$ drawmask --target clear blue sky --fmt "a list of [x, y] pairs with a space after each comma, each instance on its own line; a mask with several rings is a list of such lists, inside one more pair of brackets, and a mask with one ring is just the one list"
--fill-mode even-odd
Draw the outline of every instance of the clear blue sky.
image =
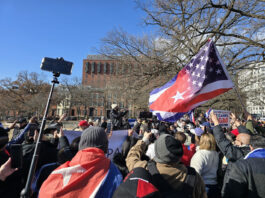
[[[115, 27], [121, 27], [126, 31], [133, 34], [141, 34], [148, 30], [151, 31], [142, 25], [141, 19], [145, 16], [141, 10], [137, 9], [133, 0], [0, 0], [0, 79], [7, 77], [15, 78], [19, 71], [25, 71], [41, 73], [40, 64], [43, 57], [62, 57], [66, 60], [74, 62], [74, 66], [72, 76], [81, 77], [82, 61], [89, 54], [95, 54], [94, 47], [98, 47], [102, 38]], [[51, 75], [45, 72], [47, 76]]]

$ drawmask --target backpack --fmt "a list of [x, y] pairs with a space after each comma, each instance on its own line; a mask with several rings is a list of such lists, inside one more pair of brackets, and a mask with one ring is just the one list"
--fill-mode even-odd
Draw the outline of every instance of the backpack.
[[171, 198], [175, 197], [182, 198], [193, 198], [193, 193], [196, 177], [196, 172], [194, 168], [188, 167], [187, 168], [187, 176], [185, 179], [185, 180], [181, 186], [178, 190], [173, 189], [169, 184], [162, 176], [157, 169], [156, 164], [154, 161], [149, 161], [147, 165], [147, 168], [149, 172], [152, 176], [153, 182], [156, 187], [162, 195], [162, 197]]

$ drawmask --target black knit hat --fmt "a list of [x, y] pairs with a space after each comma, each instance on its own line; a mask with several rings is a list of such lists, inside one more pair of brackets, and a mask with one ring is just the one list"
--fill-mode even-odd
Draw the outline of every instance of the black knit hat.
[[79, 144], [79, 150], [81, 150], [90, 147], [94, 147], [102, 149], [105, 152], [103, 153], [107, 153], [108, 147], [108, 139], [106, 134], [103, 128], [99, 127], [90, 127], [83, 131], [81, 137]]
[[137, 197], [146, 198], [158, 198], [162, 197], [158, 190], [154, 185], [152, 181], [152, 177], [150, 173], [145, 169], [141, 167], [140, 167], [133, 169], [127, 176], [124, 180], [124, 181], [116, 190], [113, 195], [113, 198], [133, 198]]
[[157, 140], [155, 143], [155, 156], [154, 160], [157, 162], [161, 163], [178, 162], [181, 158], [183, 154], [183, 150], [182, 145], [180, 141], [175, 139], [173, 136], [166, 134], [162, 134]]

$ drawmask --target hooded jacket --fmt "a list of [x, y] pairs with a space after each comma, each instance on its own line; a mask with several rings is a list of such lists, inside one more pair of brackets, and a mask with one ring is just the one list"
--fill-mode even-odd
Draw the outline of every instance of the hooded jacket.
[[[183, 163], [179, 162], [175, 162], [173, 163], [169, 163], [165, 164], [161, 163], [157, 163], [156, 165], [159, 172], [164, 178], [171, 186], [173, 189], [177, 190], [185, 180], [187, 176], [187, 169]], [[129, 170], [130, 171], [135, 168], [140, 167], [147, 168], [147, 164], [148, 162], [144, 160], [141, 160], [141, 156], [142, 156], [147, 146], [145, 142], [141, 140], [139, 140], [136, 144], [136, 145], [131, 148], [126, 159], [126, 164]], [[193, 196], [195, 198], [203, 198], [207, 197], [207, 195], [205, 191], [205, 188], [204, 183], [201, 177], [196, 173], [195, 186], [194, 185]]]

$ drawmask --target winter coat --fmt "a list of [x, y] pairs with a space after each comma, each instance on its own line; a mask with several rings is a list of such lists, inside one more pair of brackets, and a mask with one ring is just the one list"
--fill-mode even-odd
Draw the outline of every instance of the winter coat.
[[121, 112], [120, 112], [114, 109], [112, 109], [110, 113], [110, 117], [112, 125], [113, 130], [119, 130], [122, 126], [122, 117], [129, 111]]
[[265, 176], [265, 149], [256, 149], [251, 152], [243, 159], [237, 161], [237, 162], [229, 164], [225, 175], [224, 181], [224, 185], [222, 190], [222, 194], [224, 198], [258, 198], [265, 197], [265, 190], [264, 186]]
[[20, 128], [21, 127], [16, 126], [13, 130], [12, 139], [13, 140], [23, 131], [26, 126], [25, 124], [24, 126]]
[[198, 150], [193, 156], [191, 160], [190, 166], [192, 167], [200, 174], [203, 179], [205, 184], [214, 185], [218, 184], [217, 183], [217, 174], [219, 159], [218, 153], [216, 151], [204, 150]]
[[20, 144], [24, 141], [25, 137], [25, 134], [29, 131], [31, 126], [33, 125], [29, 123], [30, 124], [28, 124], [22, 129], [21, 130], [19, 134], [14, 138], [10, 141], [8, 143], [6, 146], [6, 147], [8, 151], [10, 150], [10, 146], [13, 144]]
[[242, 158], [249, 153], [250, 149], [248, 146], [240, 147], [234, 146], [225, 136], [220, 125], [214, 127], [213, 132], [216, 142], [218, 146], [221, 151], [229, 161], [234, 162]]
[[141, 123], [140, 123], [136, 121], [134, 124], [133, 128], [133, 132], [134, 131], [138, 134], [139, 134]]
[[252, 134], [256, 134], [255, 133], [252, 120], [248, 120], [246, 123], [246, 127]]
[[[171, 186], [172, 188], [176, 190], [180, 188], [182, 183], [184, 182], [187, 176], [187, 169], [185, 165], [180, 162], [173, 162], [175, 163], [170, 163], [166, 164], [158, 163], [156, 165], [159, 172], [163, 177]], [[144, 160], [142, 162], [141, 158], [146, 148], [146, 144], [144, 141], [140, 140], [136, 143], [136, 145], [131, 148], [126, 159], [126, 164], [130, 172], [133, 168], [140, 167], [146, 168], [148, 162]], [[205, 191], [205, 186], [203, 181], [201, 177], [196, 172], [195, 186], [194, 184], [193, 197], [196, 198], [202, 198], [207, 197], [207, 195]]]
[[[41, 146], [38, 161], [36, 168], [36, 171], [42, 166], [45, 164], [56, 162], [57, 162], [57, 147], [49, 142], [45, 141], [44, 140], [41, 144]], [[36, 144], [34, 143], [32, 144], [24, 143], [22, 144], [23, 160], [23, 170], [25, 177], [27, 176], [32, 159]]]
[[189, 166], [190, 166], [190, 162], [193, 156], [196, 151], [196, 147], [195, 144], [190, 144], [190, 151], [183, 143], [182, 145], [183, 151], [183, 155], [181, 159], [181, 161], [184, 165]]
[[126, 158], [128, 153], [133, 146], [137, 143], [138, 140], [139, 139], [132, 136], [127, 136], [125, 140], [122, 145], [122, 150], [121, 152], [124, 159]]

